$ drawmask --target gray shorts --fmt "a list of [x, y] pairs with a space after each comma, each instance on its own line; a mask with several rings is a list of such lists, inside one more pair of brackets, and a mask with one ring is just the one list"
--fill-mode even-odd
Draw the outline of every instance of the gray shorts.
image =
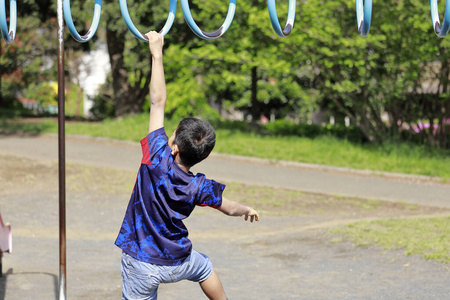
[[165, 266], [146, 263], [135, 259], [122, 251], [122, 257], [121, 270], [123, 282], [122, 299], [132, 300], [135, 299], [157, 299], [157, 290], [160, 283], [171, 283], [180, 281], [185, 279], [196, 282], [201, 282], [205, 280], [212, 274], [213, 270], [212, 264], [207, 256], [192, 249], [191, 255], [180, 265], [176, 266]]

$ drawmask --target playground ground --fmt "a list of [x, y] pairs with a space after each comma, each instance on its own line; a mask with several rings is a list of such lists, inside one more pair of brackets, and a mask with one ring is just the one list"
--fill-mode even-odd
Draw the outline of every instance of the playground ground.
[[[186, 222], [194, 248], [209, 255], [230, 299], [450, 299], [450, 265], [423, 260], [420, 256], [405, 256], [402, 250], [385, 251], [375, 246], [358, 248], [349, 241], [337, 239], [330, 229], [357, 220], [380, 218], [443, 214], [450, 214], [449, 185], [437, 183], [421, 178], [348, 173], [337, 169], [316, 169], [314, 175], [307, 173], [305, 179], [297, 177], [298, 184], [291, 188], [306, 190], [300, 183], [316, 178], [327, 183], [323, 188], [317, 183], [327, 201], [314, 201], [317, 194], [304, 193], [312, 200], [301, 203], [290, 203], [288, 207], [278, 209], [277, 213], [261, 210], [261, 222], [250, 224], [238, 218], [227, 217], [210, 208], [197, 208]], [[139, 145], [89, 140], [69, 139], [67, 145], [67, 291], [67, 299], [121, 299], [120, 252], [113, 244], [121, 223], [140, 159]], [[0, 280], [0, 299], [58, 299], [59, 254], [58, 225], [58, 169], [55, 155], [56, 139], [47, 137], [30, 137], [0, 136], [0, 208], [4, 221], [11, 223], [13, 228], [13, 253], [3, 256], [3, 276]], [[233, 189], [233, 182], [277, 186], [289, 179], [286, 173], [307, 170], [291, 166], [284, 168], [231, 157], [213, 158], [206, 167], [206, 176], [229, 183], [227, 189]], [[198, 285], [189, 281], [160, 287], [159, 299], [205, 299]], [[354, 196], [385, 199], [376, 209], [366, 210], [357, 205], [343, 205], [343, 197], [333, 197], [333, 191], [327, 189], [334, 186], [337, 194], [351, 194], [354, 189]], [[268, 167], [272, 180], [268, 183], [261, 178], [240, 178], [236, 173], [214, 173], [214, 170], [225, 169], [233, 163], [241, 166], [240, 173], [248, 177], [250, 171]], [[366, 194], [374, 182], [383, 183], [373, 189], [373, 196]], [[408, 201], [415, 205], [405, 205]]]

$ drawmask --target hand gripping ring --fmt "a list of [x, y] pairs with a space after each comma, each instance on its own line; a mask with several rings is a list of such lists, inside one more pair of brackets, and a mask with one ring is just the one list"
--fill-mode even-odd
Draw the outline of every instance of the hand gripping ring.
[[[133, 35], [141, 41], [148, 42], [148, 38], [137, 29], [133, 23], [129, 14], [126, 0], [119, 0], [122, 16], [127, 26]], [[177, 4], [177, 0], [170, 0], [170, 8], [168, 17], [165, 24], [159, 33], [164, 36], [166, 35], [171, 28], [174, 22], [176, 11]]]
[[99, 24], [101, 11], [101, 0], [95, 0], [94, 14], [91, 26], [86, 34], [87, 35], [82, 36], [78, 33], [74, 25], [71, 13], [70, 0], [63, 0], [63, 9], [65, 21], [70, 33], [75, 40], [82, 43], [90, 40], [95, 34], [97, 30]]
[[437, 0], [430, 0], [431, 14], [432, 21], [433, 25], [433, 28], [437, 36], [442, 38], [446, 36], [448, 34], [450, 27], [450, 1], [447, 1], [444, 16], [444, 20], [442, 25], [441, 27], [439, 16], [438, 8], [438, 4]]
[[0, 5], [0, 27], [3, 39], [7, 44], [11, 43], [14, 41], [16, 32], [17, 16], [17, 5], [16, 0], [10, 0], [10, 26], [8, 29], [7, 19], [6, 15], [5, 0], [1, 0]]
[[296, 7], [296, 0], [289, 0], [289, 5], [287, 21], [284, 30], [281, 29], [281, 26], [278, 19], [276, 8], [275, 0], [267, 0], [269, 13], [270, 18], [272, 26], [274, 30], [279, 37], [285, 37], [289, 35], [290, 34], [294, 24]]
[[372, 12], [372, 0], [364, 0], [364, 4], [363, 5], [363, 0], [356, 0], [356, 9], [357, 21], [358, 31], [361, 37], [365, 37], [368, 35], [370, 28]]
[[184, 16], [186, 21], [188, 25], [195, 34], [199, 37], [205, 39], [215, 39], [223, 35], [228, 29], [234, 17], [235, 12], [236, 8], [236, 0], [230, 0], [229, 5], [228, 12], [225, 20], [221, 27], [216, 31], [211, 33], [203, 31], [204, 30], [200, 29], [194, 20], [190, 11], [188, 0], [181, 0], [181, 5]]

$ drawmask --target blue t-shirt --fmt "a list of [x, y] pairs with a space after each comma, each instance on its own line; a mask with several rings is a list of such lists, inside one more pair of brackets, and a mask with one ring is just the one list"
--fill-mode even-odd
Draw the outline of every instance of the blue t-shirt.
[[190, 215], [196, 205], [209, 206], [216, 208], [220, 207], [222, 202], [222, 192], [226, 186], [215, 181], [206, 179], [204, 174], [199, 173], [195, 175], [191, 173], [187, 173], [174, 161], [164, 128], [160, 128], [148, 134], [141, 142], [143, 157], [136, 181], [119, 234], [114, 243], [125, 252], [136, 259], [145, 262], [161, 265], [179, 265], [190, 255], [192, 247], [191, 242], [188, 238], [188, 231], [182, 221]]

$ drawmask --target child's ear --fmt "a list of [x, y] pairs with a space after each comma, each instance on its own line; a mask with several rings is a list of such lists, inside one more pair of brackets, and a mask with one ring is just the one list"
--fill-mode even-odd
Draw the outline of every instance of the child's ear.
[[179, 149], [177, 145], [175, 143], [172, 147], [172, 151], [171, 152], [172, 156], [176, 156], [179, 152]]

